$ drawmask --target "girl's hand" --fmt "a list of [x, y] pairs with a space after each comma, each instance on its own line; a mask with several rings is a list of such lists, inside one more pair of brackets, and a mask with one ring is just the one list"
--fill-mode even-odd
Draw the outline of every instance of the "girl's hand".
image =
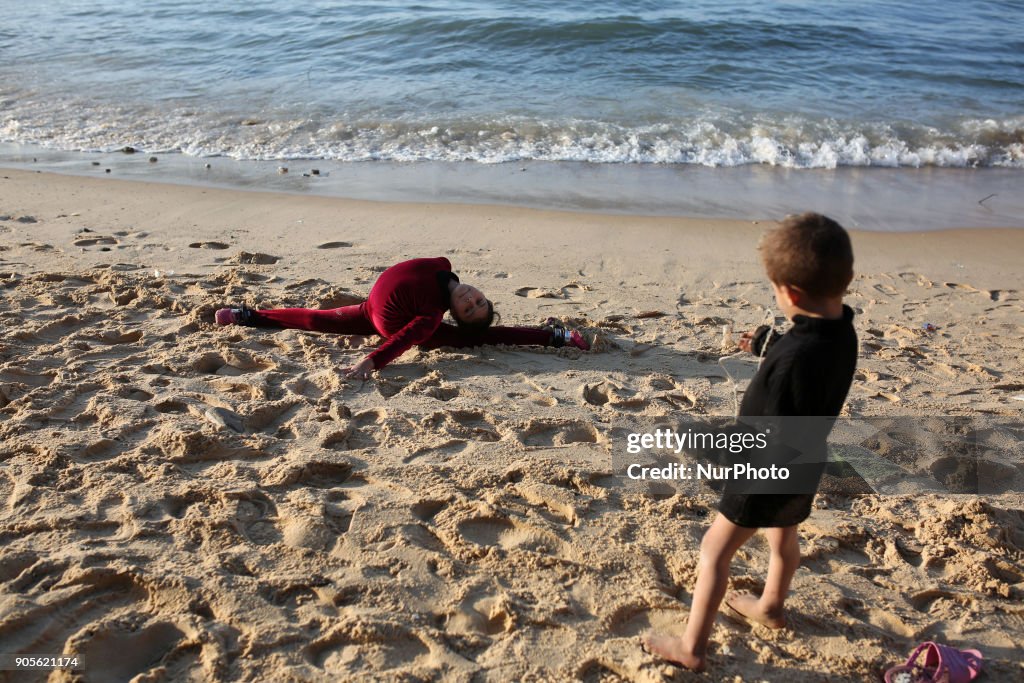
[[752, 342], [754, 335], [754, 331], [749, 331], [744, 333], [738, 341], [738, 345], [741, 350], [748, 352], [752, 352]]
[[363, 380], [368, 380], [375, 369], [373, 361], [368, 356], [354, 366], [343, 368], [342, 371], [345, 377]]

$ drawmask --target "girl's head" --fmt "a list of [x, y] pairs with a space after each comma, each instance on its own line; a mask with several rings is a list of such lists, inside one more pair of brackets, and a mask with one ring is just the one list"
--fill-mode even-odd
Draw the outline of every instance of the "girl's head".
[[470, 285], [460, 283], [451, 291], [450, 310], [452, 315], [460, 329], [468, 331], [481, 331], [486, 329], [493, 323], [495, 316], [493, 305], [479, 290]]

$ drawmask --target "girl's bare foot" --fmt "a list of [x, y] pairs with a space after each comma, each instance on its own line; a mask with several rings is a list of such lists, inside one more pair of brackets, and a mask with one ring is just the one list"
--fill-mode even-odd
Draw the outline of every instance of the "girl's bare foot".
[[705, 660], [703, 656], [699, 656], [685, 648], [681, 637], [675, 637], [647, 632], [641, 636], [641, 641], [644, 648], [649, 653], [693, 671], [702, 671], [705, 666]]
[[725, 600], [726, 605], [731, 609], [749, 621], [760, 624], [772, 629], [780, 629], [786, 626], [785, 618], [781, 610], [775, 611], [764, 610], [761, 606], [758, 597], [747, 593], [731, 593]]

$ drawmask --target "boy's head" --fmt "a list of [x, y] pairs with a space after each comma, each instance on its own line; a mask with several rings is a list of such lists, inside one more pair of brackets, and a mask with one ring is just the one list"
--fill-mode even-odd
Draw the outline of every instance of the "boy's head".
[[853, 276], [853, 257], [852, 246], [847, 232], [834, 220], [817, 213], [806, 213], [788, 217], [762, 238], [760, 249], [768, 277], [776, 288], [794, 292], [805, 308], [841, 299]]

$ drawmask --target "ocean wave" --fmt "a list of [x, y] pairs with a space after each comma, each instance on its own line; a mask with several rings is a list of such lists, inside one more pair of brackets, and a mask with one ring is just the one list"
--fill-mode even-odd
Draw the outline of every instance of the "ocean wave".
[[989, 167], [1024, 168], [1024, 118], [956, 120], [943, 129], [906, 123], [841, 121], [785, 115], [780, 117], [709, 114], [643, 125], [572, 119], [552, 121], [507, 117], [448, 120], [384, 120], [362, 117], [347, 119], [277, 115], [247, 118], [232, 112], [209, 113], [183, 107], [170, 111], [91, 106], [84, 102], [51, 103], [47, 100], [4, 97], [5, 109], [0, 116], [0, 141], [36, 145], [67, 151], [110, 152], [129, 145], [148, 152], [177, 152], [198, 157], [220, 156], [257, 160], [326, 159], [341, 161], [433, 161], [497, 163], [530, 161], [566, 161], [611, 164], [693, 164], [715, 168], [759, 164], [784, 168], [891, 167]]

